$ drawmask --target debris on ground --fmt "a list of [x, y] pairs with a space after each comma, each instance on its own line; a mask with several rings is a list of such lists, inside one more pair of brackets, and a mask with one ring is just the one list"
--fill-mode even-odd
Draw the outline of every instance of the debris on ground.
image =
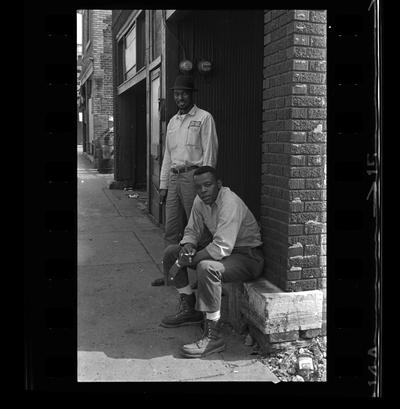
[[251, 350], [250, 355], [260, 355], [261, 351], [258, 344], [257, 343], [253, 343], [255, 344], [252, 347], [252, 352]]
[[127, 190], [126, 195], [131, 199], [136, 199], [135, 203], [137, 204], [139, 209], [144, 213], [148, 213], [148, 195], [146, 191], [135, 191], [131, 189]]
[[251, 335], [250, 334], [246, 334], [248, 335], [246, 336], [244, 344], [247, 346], [252, 346], [254, 342], [254, 341]]
[[135, 190], [131, 187], [126, 187], [125, 189], [124, 187], [125, 194], [128, 198], [133, 199], [137, 199], [138, 201], [139, 202], [145, 206], [149, 205], [148, 204], [148, 195], [146, 191], [133, 191]]
[[283, 382], [326, 382], [326, 337], [316, 337], [311, 342], [309, 346], [305, 347], [292, 347], [280, 352], [274, 352], [262, 357], [261, 361], [270, 368], [270, 370]]

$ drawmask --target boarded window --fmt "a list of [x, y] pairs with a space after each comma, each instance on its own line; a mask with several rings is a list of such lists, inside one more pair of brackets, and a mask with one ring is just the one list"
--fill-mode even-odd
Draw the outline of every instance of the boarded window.
[[137, 65], [136, 70], [139, 71], [145, 64], [145, 14], [143, 11], [138, 17], [136, 21], [137, 31], [137, 35], [136, 39], [137, 45]]
[[[121, 42], [123, 49], [121, 49], [123, 61], [123, 80], [126, 81], [132, 77], [145, 66], [145, 14], [143, 11], [137, 18]], [[118, 45], [118, 54], [120, 51], [120, 45]]]
[[157, 58], [157, 57], [161, 55], [161, 36], [162, 14], [162, 10], [152, 10], [152, 58], [153, 60]]
[[134, 25], [130, 32], [127, 35], [125, 39], [125, 53], [124, 51], [125, 59], [125, 79], [129, 78], [135, 73], [136, 63], [136, 25]]

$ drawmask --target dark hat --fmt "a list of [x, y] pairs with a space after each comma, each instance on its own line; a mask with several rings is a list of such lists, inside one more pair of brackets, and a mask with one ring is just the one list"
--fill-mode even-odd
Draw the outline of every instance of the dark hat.
[[176, 77], [176, 79], [174, 85], [171, 89], [173, 90], [177, 89], [178, 90], [187, 90], [198, 91], [196, 90], [198, 89], [194, 88], [194, 84], [193, 77], [186, 75], [180, 75]]

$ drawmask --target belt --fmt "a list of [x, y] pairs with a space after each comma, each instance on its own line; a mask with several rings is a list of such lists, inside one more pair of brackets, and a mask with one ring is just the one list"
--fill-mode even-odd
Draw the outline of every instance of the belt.
[[243, 249], [244, 250], [250, 249], [253, 250], [263, 250], [263, 245], [260, 245], [256, 247], [246, 246], [242, 246], [234, 247], [234, 250], [239, 250], [239, 251]]
[[198, 168], [198, 166], [183, 166], [185, 167], [180, 167], [178, 168], [172, 167], [171, 170], [174, 174], [178, 174], [182, 173]]

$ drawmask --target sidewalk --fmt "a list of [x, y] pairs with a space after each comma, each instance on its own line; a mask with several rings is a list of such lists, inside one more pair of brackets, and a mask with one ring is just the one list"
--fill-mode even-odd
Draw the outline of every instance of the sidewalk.
[[251, 355], [252, 347], [244, 345], [243, 339], [226, 325], [223, 329], [227, 345], [226, 351], [200, 359], [186, 359], [180, 357], [179, 348], [182, 344], [192, 342], [201, 335], [201, 327], [194, 326], [167, 329], [159, 326], [161, 318], [166, 314], [175, 312], [177, 307], [177, 292], [171, 287], [151, 287], [151, 281], [162, 276], [161, 264], [163, 247], [162, 230], [150, 220], [142, 203], [136, 199], [128, 197], [125, 191], [107, 189], [114, 175], [99, 174], [78, 149], [78, 381], [258, 381], [279, 382], [257, 355]]

